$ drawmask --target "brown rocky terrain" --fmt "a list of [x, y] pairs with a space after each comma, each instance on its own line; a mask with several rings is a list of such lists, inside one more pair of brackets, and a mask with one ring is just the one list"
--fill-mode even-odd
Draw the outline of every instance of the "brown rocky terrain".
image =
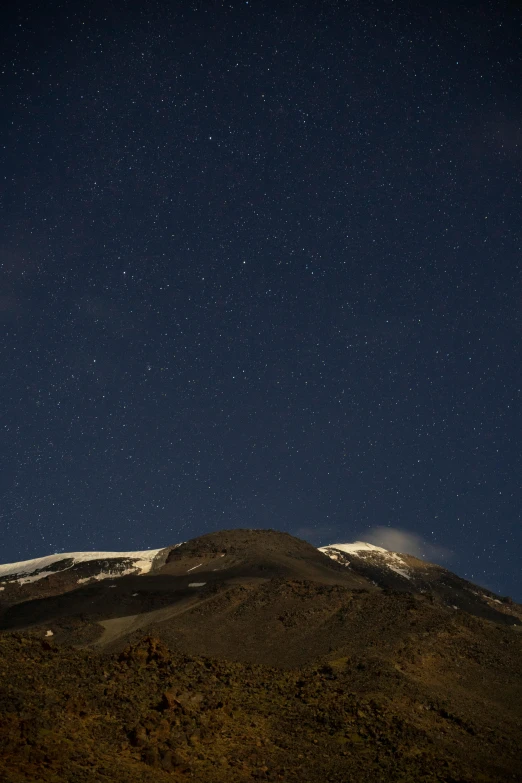
[[444, 569], [403, 555], [391, 555], [372, 549], [363, 554], [334, 551], [324, 554], [305, 542], [274, 531], [223, 531], [163, 550], [149, 573], [96, 580], [71, 583], [61, 593], [52, 585], [40, 590], [41, 598], [1, 598], [0, 633], [0, 782], [50, 781], [198, 781], [212, 783], [264, 780], [346, 783], [350, 781], [419, 781], [447, 783], [522, 781], [522, 638], [521, 607], [462, 580]]

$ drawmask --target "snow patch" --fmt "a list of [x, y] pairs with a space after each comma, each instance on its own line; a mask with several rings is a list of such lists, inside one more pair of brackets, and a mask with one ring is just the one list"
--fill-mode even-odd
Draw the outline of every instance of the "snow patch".
[[46, 637], [50, 637], [54, 635], [54, 632], [51, 630], [47, 630], [45, 634]]
[[388, 565], [389, 569], [405, 578], [411, 580], [411, 576], [409, 572], [405, 571], [405, 570], [392, 565]]
[[189, 583], [188, 587], [201, 587], [205, 585], [207, 583], [205, 582], [192, 582], [194, 583]]
[[[93, 581], [101, 581], [106, 579], [129, 575], [136, 575], [136, 569], [134, 565], [122, 571], [118, 570], [110, 569], [106, 572], [101, 572], [88, 577], [78, 579], [77, 584], [89, 583]], [[115, 587], [115, 585], [111, 585], [111, 587]], [[140, 573], [146, 573], [145, 571]]]
[[[99, 574], [93, 577], [78, 580], [78, 584], [89, 581], [93, 578], [97, 579], [112, 578], [128, 574], [144, 574], [150, 571], [154, 559], [163, 549], [159, 549], [128, 552], [87, 552], [61, 553], [19, 562], [0, 565], [0, 577], [7, 576], [12, 576], [13, 580], [21, 584], [26, 584], [37, 581], [46, 577], [69, 570], [79, 563], [100, 560], [105, 560], [109, 561], [118, 559], [133, 560], [132, 564], [122, 572], [114, 570], [109, 574]], [[54, 565], [64, 561], [64, 567], [53, 570], [48, 570]]]
[[187, 574], [188, 573], [194, 570], [204, 564], [202, 563], [199, 564], [187, 570]]
[[332, 549], [348, 553], [358, 553], [362, 551], [375, 551], [387, 555], [394, 554], [385, 549], [366, 542], [357, 541], [353, 543], [334, 544], [319, 548], [323, 552]]
[[[337, 553], [333, 551], [331, 552], [327, 552], [330, 558], [338, 562], [341, 561], [341, 556]], [[346, 561], [345, 565], [349, 565], [348, 561], [347, 563]]]
[[365, 553], [375, 553], [381, 557], [386, 567], [405, 578], [410, 579], [412, 578], [405, 562], [399, 555], [383, 548], [366, 542], [358, 541], [352, 543], [334, 544], [319, 548], [319, 550], [331, 558], [338, 561], [341, 560], [339, 553], [347, 553], [361, 557]]

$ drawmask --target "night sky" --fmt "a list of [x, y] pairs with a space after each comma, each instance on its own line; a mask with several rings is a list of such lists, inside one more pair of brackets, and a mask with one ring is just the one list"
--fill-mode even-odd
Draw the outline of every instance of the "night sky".
[[307, 2], [196, 2], [188, 3], [42, 3], [11, 8], [2, 15], [1, 79], [0, 340], [0, 563], [64, 551], [145, 549], [167, 546], [207, 532], [236, 527], [277, 528], [316, 544], [382, 539], [383, 529], [467, 578], [522, 601], [521, 382], [522, 296], [520, 266], [522, 235], [522, 13], [514, 3]]

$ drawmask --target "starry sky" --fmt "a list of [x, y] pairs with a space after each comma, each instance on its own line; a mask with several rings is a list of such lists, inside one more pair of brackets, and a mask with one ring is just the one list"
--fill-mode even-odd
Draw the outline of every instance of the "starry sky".
[[1, 81], [0, 350], [0, 562], [8, 562], [62, 551], [147, 549], [165, 546], [218, 529], [240, 527], [277, 528], [321, 545], [359, 539], [376, 541], [385, 528], [469, 579], [522, 601], [521, 424], [522, 63], [520, 45], [522, 13], [515, 3], [301, 2], [152, 2], [13, 4], [2, 15]]

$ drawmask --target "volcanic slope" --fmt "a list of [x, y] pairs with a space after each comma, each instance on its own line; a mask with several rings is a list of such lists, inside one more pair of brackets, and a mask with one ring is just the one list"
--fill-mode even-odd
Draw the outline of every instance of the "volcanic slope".
[[[145, 575], [129, 575], [100, 581], [94, 576], [91, 582], [55, 595], [5, 605], [0, 624], [3, 629], [20, 629], [40, 627], [59, 641], [77, 644], [93, 644], [98, 648], [117, 650], [144, 632], [154, 633], [183, 651], [205, 654], [224, 654], [260, 663], [277, 663], [281, 653], [278, 646], [283, 626], [278, 618], [282, 612], [292, 612], [296, 601], [299, 606], [313, 595], [317, 599], [316, 622], [301, 628], [296, 627], [293, 635], [300, 663], [316, 655], [314, 645], [301, 649], [305, 637], [318, 632], [319, 616], [332, 611], [329, 596], [344, 590], [349, 597], [354, 589], [378, 590], [364, 576], [360, 576], [326, 556], [308, 543], [276, 531], [256, 530], [251, 531], [235, 530], [204, 536], [163, 551], [162, 561]], [[285, 599], [280, 586], [289, 580], [300, 584], [299, 589], [291, 588]], [[296, 662], [289, 653], [288, 665]], [[229, 621], [235, 625], [234, 632], [228, 627]], [[238, 634], [245, 640], [239, 644]]]
[[408, 554], [396, 553], [365, 542], [358, 541], [350, 544], [333, 544], [319, 549], [328, 556], [379, 587], [404, 592], [428, 594], [431, 599], [456, 610], [461, 610], [478, 617], [509, 625], [518, 625], [522, 623], [521, 607], [508, 596], [501, 598], [490, 590], [476, 585], [460, 577], [443, 567], [417, 558]]
[[[413, 600], [432, 617], [444, 622], [460, 609], [510, 627], [521, 623], [515, 608], [491, 603], [478, 589], [441, 568], [371, 546], [335, 545], [322, 551], [285, 533], [266, 530], [231, 530], [206, 535], [154, 554], [149, 572], [101, 579], [95, 574], [61, 593], [5, 605], [0, 620], [1, 630], [35, 629], [59, 642], [116, 652], [147, 633], [155, 635], [180, 653], [222, 656], [232, 660], [288, 667], [307, 665], [349, 644], [364, 644], [375, 637], [395, 642], [407, 628], [400, 618], [403, 607]], [[382, 589], [398, 593], [394, 601], [384, 600]], [[343, 618], [350, 617], [349, 629]]]
[[[506, 605], [439, 567], [367, 545], [333, 545], [322, 553], [307, 543], [275, 531], [234, 530], [208, 535], [158, 552], [148, 573], [83, 582], [61, 594], [4, 605], [0, 650], [0, 781], [15, 783], [29, 780], [44, 783], [111, 780], [115, 783], [197, 780], [201, 783], [239, 783], [258, 780], [317, 783], [367, 782], [490, 783], [522, 780], [522, 635], [517, 604]], [[447, 601], [470, 592], [493, 613], [487, 617]]]

